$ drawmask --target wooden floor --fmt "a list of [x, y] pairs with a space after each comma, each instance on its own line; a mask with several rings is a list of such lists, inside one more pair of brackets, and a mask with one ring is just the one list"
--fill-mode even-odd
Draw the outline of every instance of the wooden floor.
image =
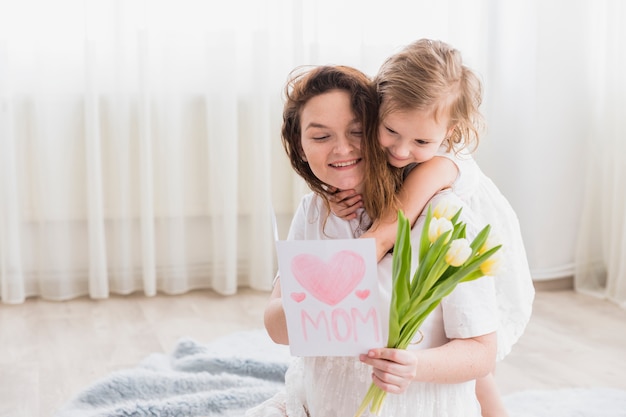
[[[189, 336], [203, 343], [236, 331], [262, 327], [262, 313], [268, 294], [244, 289], [237, 296], [223, 297], [209, 291], [199, 291], [180, 296], [159, 296], [148, 298], [142, 296], [116, 297], [102, 301], [78, 299], [67, 302], [54, 302], [32, 299], [21, 305], [0, 305], [0, 417], [47, 417], [87, 385], [115, 370], [133, 367], [152, 352], [170, 352], [180, 337]], [[538, 291], [533, 316], [525, 334], [509, 356], [498, 365], [496, 377], [503, 394], [524, 390], [569, 387], [610, 387], [626, 389], [626, 311], [613, 304], [569, 291]]]

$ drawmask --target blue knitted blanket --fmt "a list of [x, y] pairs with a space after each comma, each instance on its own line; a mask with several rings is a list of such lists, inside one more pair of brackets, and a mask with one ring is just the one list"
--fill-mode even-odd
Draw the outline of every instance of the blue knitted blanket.
[[222, 338], [210, 344], [202, 345], [191, 339], [183, 339], [178, 342], [173, 352], [169, 354], [156, 353], [149, 356], [134, 368], [115, 372], [89, 386], [56, 413], [54, 417], [90, 417], [147, 416], [155, 417], [232, 416], [242, 416], [246, 410], [272, 396], [284, 386], [284, 375], [290, 360], [288, 347], [273, 344], [263, 330], [236, 333]]

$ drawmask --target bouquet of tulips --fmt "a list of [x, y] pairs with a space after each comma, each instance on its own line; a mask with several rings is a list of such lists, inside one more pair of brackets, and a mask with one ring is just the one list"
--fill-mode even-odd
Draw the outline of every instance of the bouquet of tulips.
[[[410, 276], [411, 266], [411, 256], [410, 227], [408, 220], [400, 210], [398, 214], [398, 231], [394, 248], [392, 264], [392, 292], [390, 309], [389, 332], [387, 347], [393, 348], [406, 349], [426, 317], [437, 307], [443, 298], [451, 293], [459, 283], [474, 280], [483, 276], [492, 274], [498, 262], [498, 257], [492, 257], [501, 245], [492, 246], [489, 238], [490, 226], [485, 226], [470, 244], [466, 236], [466, 224], [458, 220], [462, 211], [448, 205], [443, 202], [432, 211], [429, 205], [419, 243], [419, 262], [413, 277]], [[372, 383], [354, 417], [360, 416], [369, 406], [372, 413], [379, 415], [386, 393], [377, 386]]]

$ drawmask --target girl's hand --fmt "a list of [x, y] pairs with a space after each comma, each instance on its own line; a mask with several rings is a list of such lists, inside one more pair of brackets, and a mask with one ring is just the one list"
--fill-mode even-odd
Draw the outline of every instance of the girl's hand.
[[328, 196], [330, 204], [331, 211], [337, 216], [346, 220], [356, 219], [357, 215], [356, 210], [363, 207], [362, 196], [354, 191], [356, 190], [339, 190], [330, 188]]
[[373, 371], [372, 375], [373, 383], [386, 392], [397, 394], [404, 392], [408, 387], [411, 381], [416, 377], [418, 360], [415, 352], [411, 352], [403, 349], [381, 348], [369, 350], [368, 355], [360, 354], [360, 361], [373, 367]]

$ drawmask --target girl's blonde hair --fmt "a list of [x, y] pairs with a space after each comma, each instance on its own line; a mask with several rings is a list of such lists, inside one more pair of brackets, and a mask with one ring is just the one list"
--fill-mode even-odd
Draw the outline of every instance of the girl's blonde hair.
[[467, 148], [474, 150], [478, 145], [480, 132], [483, 127], [483, 118], [479, 110], [482, 99], [482, 85], [475, 73], [463, 64], [460, 52], [442, 41], [421, 39], [410, 44], [384, 62], [374, 80], [380, 100], [380, 121], [392, 112], [417, 110], [432, 111], [436, 120], [449, 116], [448, 129], [453, 128], [452, 133], [446, 138], [447, 150]]
[[388, 165], [385, 151], [381, 146], [377, 137], [378, 99], [372, 81], [362, 72], [352, 67], [335, 65], [337, 66], [300, 67], [293, 70], [285, 87], [282, 132], [282, 142], [293, 168], [306, 182], [313, 191], [323, 198], [325, 205], [329, 208], [328, 195], [329, 185], [322, 182], [312, 171], [304, 156], [301, 141], [301, 114], [304, 107], [311, 98], [333, 90], [346, 91], [350, 96], [351, 111], [362, 125], [363, 135], [361, 142], [361, 152], [365, 166], [363, 198], [365, 210], [372, 221], [376, 220], [389, 209], [397, 207], [396, 192], [400, 184], [399, 174]]

